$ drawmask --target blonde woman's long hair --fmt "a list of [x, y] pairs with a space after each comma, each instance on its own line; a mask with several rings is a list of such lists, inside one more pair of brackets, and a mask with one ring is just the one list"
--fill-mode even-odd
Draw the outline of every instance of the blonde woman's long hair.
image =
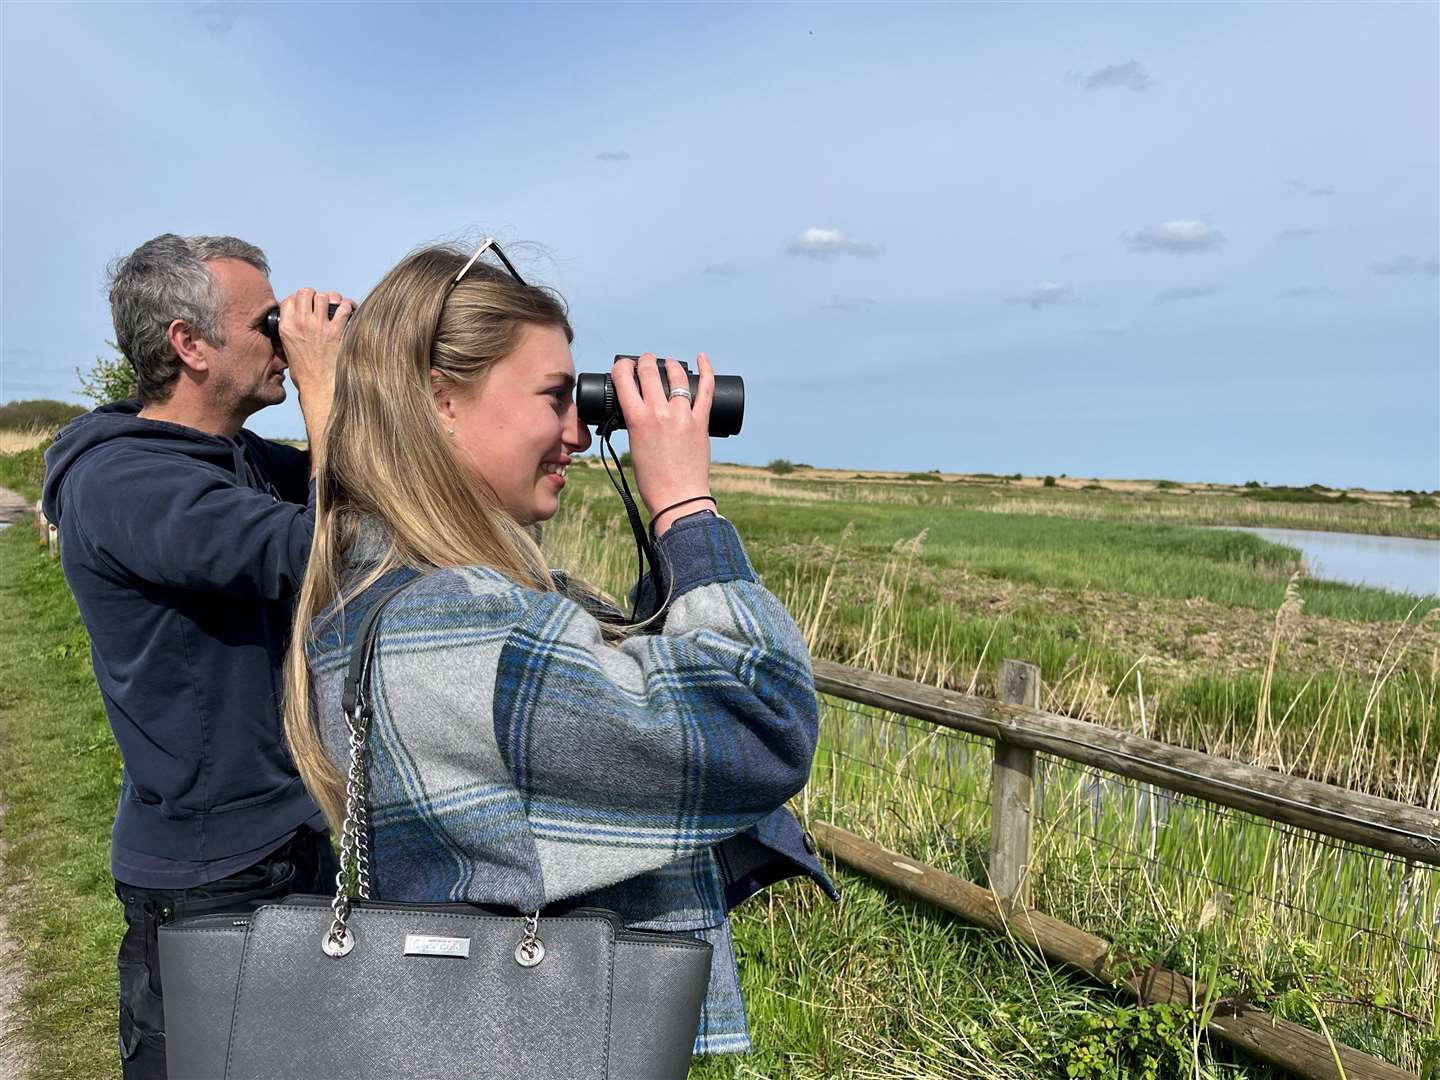
[[[389, 571], [480, 565], [496, 568], [527, 588], [552, 592], [556, 586], [532, 533], [506, 513], [494, 495], [463, 472], [451, 452], [435, 408], [431, 371], [456, 384], [474, 383], [517, 347], [522, 332], [530, 324], [558, 328], [574, 340], [563, 301], [547, 289], [523, 285], [497, 268], [478, 262], [452, 290], [449, 284], [468, 257], [458, 250], [438, 245], [414, 251], [386, 275], [348, 321], [337, 358], [334, 397], [329, 423], [320, 445], [310, 449], [318, 455], [314, 540], [297, 605], [292, 641], [285, 662], [284, 728], [293, 759], [307, 787], [337, 832], [344, 818], [345, 780], [322, 746], [305, 649], [313, 621], [330, 606], [352, 600]], [[345, 581], [347, 557], [367, 516], [384, 523], [389, 544], [377, 561]]]

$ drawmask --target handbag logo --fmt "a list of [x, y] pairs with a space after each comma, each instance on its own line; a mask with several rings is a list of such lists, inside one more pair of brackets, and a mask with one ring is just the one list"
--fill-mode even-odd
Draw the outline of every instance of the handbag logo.
[[432, 956], [468, 958], [470, 950], [470, 937], [453, 937], [412, 934], [408, 934], [405, 939], [404, 956]]

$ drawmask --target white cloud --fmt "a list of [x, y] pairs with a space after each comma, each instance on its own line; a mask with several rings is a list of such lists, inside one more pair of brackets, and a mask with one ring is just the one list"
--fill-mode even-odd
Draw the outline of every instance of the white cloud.
[[835, 295], [824, 305], [824, 309], [851, 312], [858, 311], [875, 306], [878, 301], [868, 297], [846, 297]]
[[845, 255], [871, 259], [881, 254], [882, 249], [876, 244], [849, 239], [839, 229], [815, 227], [811, 226], [787, 244], [787, 254], [825, 260]]
[[1146, 226], [1135, 233], [1127, 233], [1122, 236], [1123, 241], [1132, 252], [1164, 252], [1178, 254], [1204, 253], [1218, 249], [1226, 240], [1225, 236], [1208, 223], [1195, 220], [1178, 219], [1155, 225]]
[[1222, 287], [1212, 284], [1203, 284], [1199, 285], [1183, 286], [1163, 290], [1155, 295], [1155, 303], [1166, 303], [1204, 298], [1212, 296], [1220, 292]]
[[1401, 255], [1372, 264], [1371, 268], [1374, 273], [1384, 276], [1422, 276], [1432, 278], [1440, 277], [1440, 260], [1434, 257], [1426, 259], [1410, 255]]
[[618, 151], [607, 151], [599, 153], [595, 155], [596, 160], [607, 162], [621, 162], [630, 160], [631, 156], [628, 152], [622, 150]]
[[207, 32], [217, 39], [225, 40], [236, 21], [246, 12], [240, 3], [227, 3], [211, 2], [196, 5], [192, 10]]
[[1138, 93], [1147, 91], [1153, 83], [1146, 69], [1138, 62], [1131, 60], [1122, 64], [1105, 66], [1085, 75], [1068, 74], [1065, 80], [1073, 85], [1079, 85], [1089, 92], [1110, 89], [1127, 89]]
[[1006, 302], [1010, 304], [1023, 304], [1034, 310], [1050, 306], [1057, 306], [1072, 302], [1073, 298], [1073, 290], [1070, 286], [1048, 281], [1042, 281], [1026, 292], [1007, 298]]

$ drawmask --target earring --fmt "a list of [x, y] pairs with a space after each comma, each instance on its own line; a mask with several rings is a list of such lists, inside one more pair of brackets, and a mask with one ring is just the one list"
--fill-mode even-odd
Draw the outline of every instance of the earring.
[[455, 436], [456, 430], [454, 427], [447, 427], [446, 430], [447, 435], [452, 438]]

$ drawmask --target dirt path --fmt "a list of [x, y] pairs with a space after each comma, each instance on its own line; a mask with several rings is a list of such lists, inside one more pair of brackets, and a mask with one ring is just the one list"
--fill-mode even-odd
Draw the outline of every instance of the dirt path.
[[[0, 1080], [16, 1080], [25, 1075], [32, 1058], [29, 1047], [20, 1039], [17, 1029], [19, 997], [23, 979], [20, 951], [8, 925], [7, 913], [14, 908], [18, 895], [18, 886], [0, 890]], [[0, 526], [24, 521], [32, 511], [29, 504], [19, 493], [0, 487]], [[4, 806], [0, 803], [0, 860], [4, 855], [6, 848], [4, 828]]]
[[[0, 892], [0, 1080], [17, 1080], [26, 1074], [32, 1058], [29, 1047], [22, 1041], [16, 1028], [18, 1021], [18, 1006], [23, 974], [18, 944], [9, 931], [7, 912], [12, 909], [19, 892], [17, 885]], [[6, 846], [4, 838], [4, 807], [0, 804], [0, 858], [3, 858]]]
[[24, 519], [32, 511], [29, 503], [20, 495], [12, 490], [0, 487], [0, 525], [14, 523]]

